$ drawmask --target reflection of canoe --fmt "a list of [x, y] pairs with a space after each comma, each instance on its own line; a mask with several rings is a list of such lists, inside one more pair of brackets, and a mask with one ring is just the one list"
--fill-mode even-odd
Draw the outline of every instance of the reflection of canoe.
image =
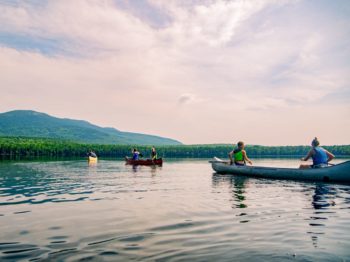
[[322, 168], [312, 168], [308, 169], [288, 168], [267, 167], [251, 166], [242, 166], [230, 165], [226, 162], [217, 158], [212, 159], [214, 160], [209, 161], [212, 165], [212, 167], [217, 173], [222, 174], [233, 174], [244, 175], [248, 176], [269, 178], [282, 179], [305, 180], [317, 181], [338, 182], [350, 183], [350, 161], [348, 161], [335, 165]]
[[155, 160], [149, 159], [144, 159], [134, 160], [130, 158], [126, 157], [125, 158], [126, 164], [133, 165], [162, 165], [163, 161], [162, 158], [156, 159]]
[[97, 162], [98, 158], [96, 157], [89, 156], [88, 158], [88, 162], [91, 163]]

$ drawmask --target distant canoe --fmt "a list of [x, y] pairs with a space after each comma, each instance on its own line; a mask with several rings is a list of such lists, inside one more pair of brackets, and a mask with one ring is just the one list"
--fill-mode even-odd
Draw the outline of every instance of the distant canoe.
[[230, 165], [229, 163], [217, 158], [212, 159], [214, 160], [209, 161], [212, 165], [213, 170], [220, 174], [233, 174], [267, 178], [280, 179], [304, 180], [315, 181], [335, 182], [346, 183], [350, 183], [350, 161], [348, 161], [338, 164], [326, 167], [320, 168], [301, 169], [297, 168], [285, 168], [253, 166], [244, 166]]
[[144, 159], [134, 160], [130, 158], [126, 157], [125, 158], [126, 164], [133, 165], [145, 165], [149, 166], [154, 165], [162, 165], [163, 163], [163, 162], [162, 158], [156, 159], [155, 160], [149, 159]]
[[88, 162], [91, 163], [97, 162], [98, 158], [96, 157], [89, 156], [88, 158]]

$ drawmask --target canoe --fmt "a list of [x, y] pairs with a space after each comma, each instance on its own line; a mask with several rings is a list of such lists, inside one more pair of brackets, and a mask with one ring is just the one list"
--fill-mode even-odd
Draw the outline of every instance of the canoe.
[[266, 178], [281, 179], [301, 180], [318, 181], [331, 182], [350, 183], [350, 160], [339, 164], [321, 168], [312, 168], [308, 169], [290, 168], [269, 167], [253, 166], [242, 166], [230, 165], [229, 163], [218, 158], [214, 158], [213, 160], [209, 161], [212, 165], [213, 170], [220, 174], [232, 174]]
[[91, 163], [97, 162], [98, 158], [96, 157], [89, 156], [88, 158], [88, 162]]
[[156, 160], [148, 159], [144, 159], [134, 160], [130, 158], [126, 157], [125, 158], [126, 164], [133, 165], [145, 165], [149, 166], [154, 165], [162, 165], [163, 162], [162, 158], [154, 159]]

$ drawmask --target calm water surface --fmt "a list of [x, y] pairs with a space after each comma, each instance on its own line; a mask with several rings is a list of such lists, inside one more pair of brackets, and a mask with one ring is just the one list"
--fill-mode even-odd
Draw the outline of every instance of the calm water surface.
[[[260, 179], [214, 174], [206, 160], [166, 161], [163, 167], [137, 167], [127, 166], [121, 161], [102, 160], [90, 167], [84, 160], [50, 162], [0, 162], [0, 261], [7, 261], [157, 261], [350, 261], [350, 185], [345, 185]], [[254, 161], [256, 165], [298, 167], [299, 161], [263, 159]]]

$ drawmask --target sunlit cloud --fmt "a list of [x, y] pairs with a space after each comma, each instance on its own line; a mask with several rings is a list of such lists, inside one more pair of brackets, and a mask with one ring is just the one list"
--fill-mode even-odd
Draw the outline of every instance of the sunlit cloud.
[[[341, 1], [318, 3], [316, 12], [314, 3], [307, 1], [284, 0], [228, 1], [221, 0], [193, 1], [164, 1], [156, 0], [126, 1], [122, 0], [28, 1], [17, 0], [0, 2], [0, 77], [3, 100], [0, 106], [1, 111], [20, 108], [34, 109], [60, 116], [85, 119], [104, 126], [113, 126], [122, 130], [150, 133], [170, 137], [189, 143], [227, 142], [232, 139], [234, 129], [237, 134], [245, 134], [250, 143], [271, 144], [283, 143], [277, 137], [267, 138], [256, 132], [254, 126], [277, 133], [288, 132], [297, 125], [311, 125], [322, 130], [322, 123], [318, 123], [318, 117], [310, 119], [308, 112], [326, 116], [336, 110], [338, 117], [331, 118], [329, 123], [337, 129], [336, 142], [332, 130], [324, 131], [323, 136], [331, 143], [348, 143], [349, 123], [344, 117], [349, 114], [350, 54], [350, 19], [347, 13], [349, 5]], [[302, 143], [304, 138], [301, 132], [296, 135], [291, 131], [291, 143]], [[281, 111], [290, 121], [282, 124]], [[274, 125], [262, 120], [268, 115]], [[218, 127], [225, 127], [225, 131], [216, 132]], [[184, 130], [184, 125], [193, 131]]]

